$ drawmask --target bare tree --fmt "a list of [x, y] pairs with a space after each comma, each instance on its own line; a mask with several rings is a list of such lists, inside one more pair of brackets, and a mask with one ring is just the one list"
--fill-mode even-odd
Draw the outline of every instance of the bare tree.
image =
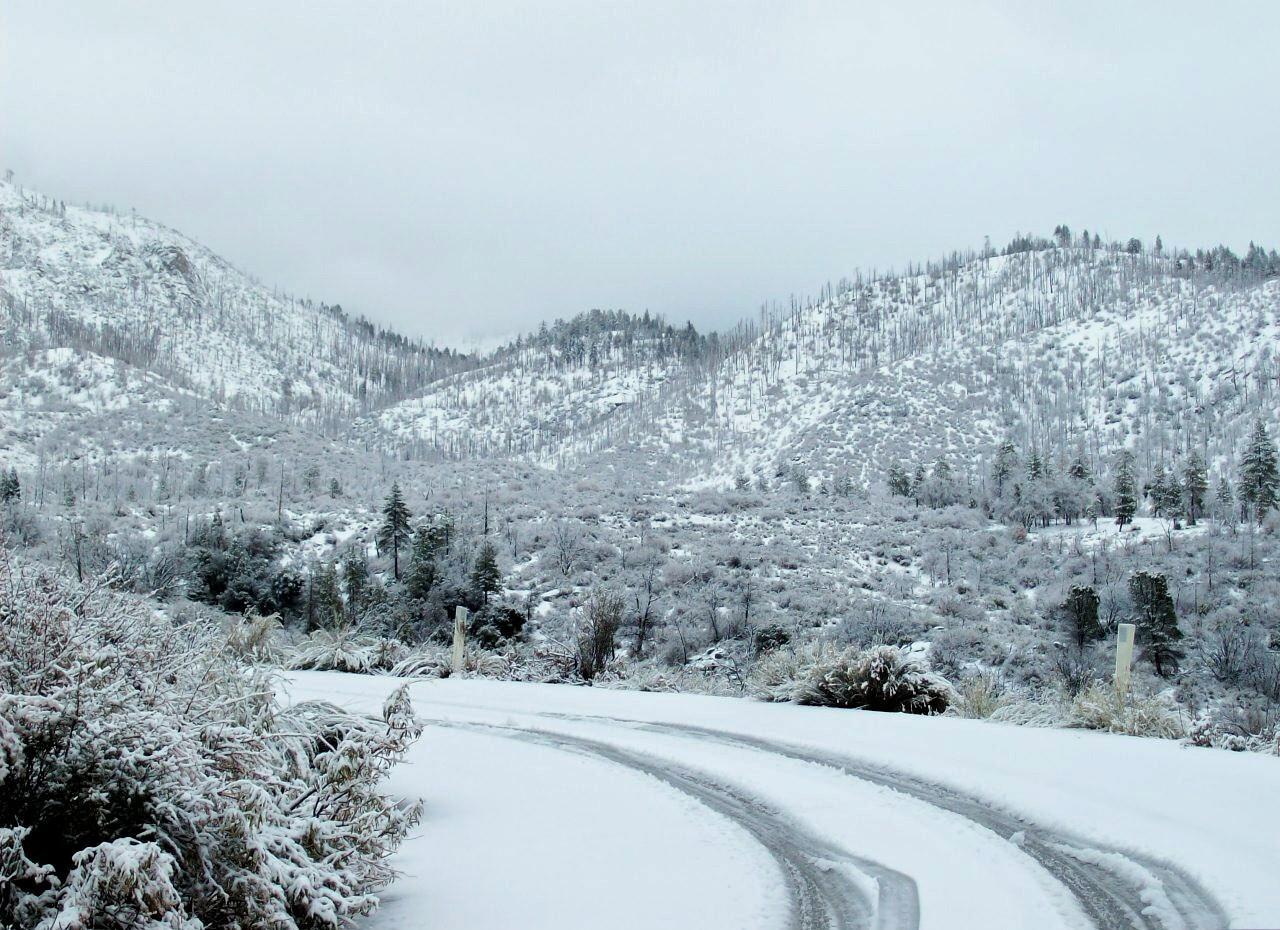
[[581, 527], [564, 520], [557, 523], [553, 531], [552, 544], [553, 551], [557, 566], [564, 577], [569, 577], [572, 573], [582, 555]]
[[663, 595], [659, 589], [661, 581], [661, 565], [660, 558], [656, 552], [648, 555], [640, 566], [639, 580], [634, 590], [635, 655], [637, 659], [643, 658], [646, 643], [657, 622], [655, 606]]
[[615, 655], [617, 633], [622, 623], [623, 611], [623, 602], [621, 597], [608, 590], [594, 592], [587, 605], [585, 621], [577, 636], [577, 656], [578, 672], [583, 679], [589, 681], [595, 678]]

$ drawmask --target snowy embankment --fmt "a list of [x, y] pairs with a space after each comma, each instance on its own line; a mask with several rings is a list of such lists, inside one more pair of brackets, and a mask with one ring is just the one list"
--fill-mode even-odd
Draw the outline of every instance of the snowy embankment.
[[[369, 926], [453, 928], [521, 927], [698, 928], [854, 927], [907, 928], [1203, 928], [1280, 926], [1280, 764], [1274, 758], [1184, 747], [1176, 743], [1085, 732], [1020, 728], [986, 722], [758, 704], [741, 700], [480, 681], [441, 680], [413, 685], [414, 708], [428, 728], [392, 788], [427, 803], [420, 835], [404, 845], [398, 864], [404, 873]], [[375, 713], [396, 679], [325, 673], [292, 673], [288, 685], [293, 700], [321, 699]]]

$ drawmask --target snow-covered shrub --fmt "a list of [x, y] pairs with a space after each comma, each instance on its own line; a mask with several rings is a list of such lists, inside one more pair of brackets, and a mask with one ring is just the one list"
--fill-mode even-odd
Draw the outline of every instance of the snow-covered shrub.
[[797, 684], [815, 664], [821, 661], [836, 659], [841, 653], [840, 648], [826, 641], [816, 641], [793, 647], [781, 647], [763, 655], [753, 666], [747, 679], [747, 691], [760, 700], [772, 702], [785, 702], [793, 700]]
[[255, 664], [279, 664], [284, 654], [284, 646], [281, 640], [282, 626], [278, 614], [260, 615], [251, 610], [242, 615], [230, 615], [227, 627], [227, 646], [235, 656], [243, 661]]
[[959, 716], [978, 719], [990, 718], [993, 714], [1008, 702], [1008, 696], [998, 676], [990, 671], [963, 678], [956, 687], [956, 699], [950, 708]]
[[378, 644], [376, 639], [353, 624], [334, 630], [316, 630], [303, 639], [297, 646], [289, 663], [290, 668], [302, 670], [330, 670], [354, 673], [370, 673], [376, 669], [376, 652]]
[[369, 651], [369, 656], [372, 668], [380, 671], [389, 672], [402, 660], [408, 655], [409, 651], [408, 647], [396, 638], [384, 636], [375, 639]]
[[946, 710], [955, 695], [951, 686], [901, 650], [891, 646], [879, 646], [861, 652], [851, 649], [820, 658], [797, 683], [793, 700], [802, 704], [921, 714], [936, 714]]
[[447, 677], [451, 670], [450, 656], [447, 651], [438, 647], [424, 646], [411, 650], [392, 666], [390, 672], [393, 676], [411, 678], [438, 678]]
[[806, 667], [804, 658], [799, 651], [785, 648], [778, 648], [764, 654], [754, 666], [748, 678], [748, 689], [752, 695], [764, 701], [773, 702], [786, 702], [791, 700], [796, 688], [797, 681], [803, 674]]
[[177, 866], [175, 859], [153, 842], [143, 842], [130, 838], [123, 838], [79, 851], [73, 857], [74, 866], [60, 889], [60, 902], [56, 915], [43, 919], [41, 930], [133, 930], [140, 927], [150, 930], [202, 930], [202, 923], [188, 915], [179, 890], [173, 882]]
[[380, 792], [385, 775], [419, 732], [402, 688], [389, 698], [380, 723], [308, 704], [280, 710], [269, 679], [237, 662], [215, 625], [175, 622], [104, 586], [81, 587], [40, 571], [19, 569], [0, 553], [0, 926], [19, 928], [236, 928], [240, 930], [335, 930], [377, 906], [376, 891], [393, 876], [387, 861], [417, 818], [417, 808], [400, 808]]
[[1066, 718], [1060, 704], [1056, 702], [1048, 703], [1036, 700], [1011, 701], [995, 709], [988, 718], [993, 721], [1032, 727], [1056, 727], [1064, 725]]
[[1068, 718], [1070, 724], [1086, 728], [1131, 735], [1174, 739], [1184, 736], [1187, 728], [1165, 701], [1155, 695], [1132, 693], [1121, 695], [1113, 686], [1096, 681], [1073, 699], [1069, 705]]

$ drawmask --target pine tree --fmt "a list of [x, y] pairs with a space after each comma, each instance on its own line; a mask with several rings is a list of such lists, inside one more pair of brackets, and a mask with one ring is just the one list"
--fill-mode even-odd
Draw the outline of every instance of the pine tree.
[[369, 586], [369, 571], [364, 552], [359, 549], [351, 549], [342, 562], [342, 577], [346, 595], [347, 608], [350, 616], [353, 620], [359, 617], [365, 605]]
[[325, 561], [316, 568], [310, 585], [308, 611], [309, 629], [337, 626], [342, 612], [343, 603], [335, 568], [331, 561]]
[[1171, 517], [1177, 513], [1180, 507], [1182, 496], [1181, 489], [1170, 473], [1166, 472], [1162, 462], [1156, 466], [1152, 480], [1147, 490], [1151, 501], [1153, 515]]
[[890, 492], [895, 495], [905, 497], [911, 496], [911, 481], [906, 471], [897, 464], [892, 464], [888, 471], [888, 484]]
[[1101, 638], [1104, 632], [1098, 620], [1099, 598], [1094, 588], [1090, 586], [1074, 585], [1059, 610], [1065, 628], [1078, 647], [1082, 647]]
[[1235, 522], [1233, 518], [1234, 496], [1226, 476], [1220, 476], [1215, 493], [1215, 500], [1218, 510], [1219, 519]]
[[382, 512], [384, 519], [378, 531], [378, 540], [381, 545], [391, 548], [393, 555], [393, 573], [396, 580], [400, 580], [399, 550], [410, 541], [412, 532], [410, 526], [411, 514], [403, 500], [398, 483], [393, 483], [392, 489], [385, 502]]
[[1193, 451], [1189, 454], [1183, 471], [1182, 490], [1184, 509], [1189, 525], [1195, 525], [1204, 508], [1205, 496], [1208, 490], [1208, 480], [1204, 461], [1197, 452]]
[[404, 580], [405, 586], [410, 596], [419, 600], [425, 600], [435, 586], [440, 573], [435, 561], [436, 549], [431, 538], [430, 527], [422, 527], [414, 534], [409, 563]]
[[11, 467], [7, 473], [0, 471], [0, 503], [7, 504], [20, 499], [21, 495], [21, 484], [15, 468]]
[[1280, 488], [1280, 475], [1277, 471], [1277, 462], [1275, 446], [1270, 439], [1263, 421], [1259, 418], [1255, 423], [1251, 440], [1242, 460], [1239, 484], [1239, 496], [1242, 503], [1252, 508], [1255, 522], [1260, 522], [1268, 511], [1277, 505], [1277, 493]]
[[1132, 522], [1137, 510], [1137, 504], [1133, 472], [1133, 455], [1126, 449], [1120, 454], [1114, 484], [1116, 523], [1121, 528]]
[[497, 552], [492, 542], [486, 539], [479, 550], [471, 576], [471, 586], [476, 598], [483, 605], [487, 605], [490, 596], [500, 590], [502, 577], [497, 560]]
[[1183, 635], [1178, 625], [1174, 603], [1168, 591], [1167, 580], [1164, 575], [1138, 571], [1129, 580], [1129, 591], [1134, 609], [1133, 619], [1139, 641], [1145, 644], [1145, 655], [1152, 663], [1157, 674], [1163, 677], [1176, 670], [1183, 653], [1178, 644]]
[[1016, 448], [1012, 442], [1007, 440], [999, 447], [992, 469], [992, 479], [995, 489], [995, 497], [1003, 496], [1006, 483], [1018, 467], [1018, 459]]
[[1027, 463], [1027, 478], [1031, 481], [1036, 481], [1046, 476], [1046, 466], [1038, 451], [1033, 449]]

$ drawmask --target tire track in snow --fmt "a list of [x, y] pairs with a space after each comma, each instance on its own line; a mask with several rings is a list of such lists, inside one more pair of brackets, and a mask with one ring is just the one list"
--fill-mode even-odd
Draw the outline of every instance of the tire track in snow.
[[[791, 918], [787, 930], [919, 930], [919, 901], [914, 879], [872, 861], [851, 855], [806, 832], [758, 800], [686, 768], [654, 760], [607, 743], [566, 734], [502, 725], [429, 720], [427, 724], [489, 733], [553, 748], [586, 754], [648, 775], [687, 795], [742, 828], [766, 849], [782, 870], [790, 901]], [[872, 879], [878, 891], [873, 902], [867, 889], [850, 874], [850, 868]]]
[[[642, 722], [607, 716], [541, 713], [536, 716], [579, 722], [607, 722], [645, 731], [696, 739], [706, 739], [836, 769], [849, 776], [896, 791], [971, 820], [1007, 840], [1021, 833], [1018, 845], [1071, 892], [1092, 922], [1101, 930], [1224, 930], [1230, 923], [1220, 905], [1196, 881], [1171, 864], [1104, 847], [1039, 825], [997, 809], [978, 799], [919, 778], [842, 755], [814, 751], [784, 743], [691, 725]], [[1135, 864], [1155, 881], [1153, 886], [1136, 883], [1129, 868], [1103, 866], [1093, 859]], [[1151, 898], [1159, 897], [1166, 907], [1152, 906]]]

